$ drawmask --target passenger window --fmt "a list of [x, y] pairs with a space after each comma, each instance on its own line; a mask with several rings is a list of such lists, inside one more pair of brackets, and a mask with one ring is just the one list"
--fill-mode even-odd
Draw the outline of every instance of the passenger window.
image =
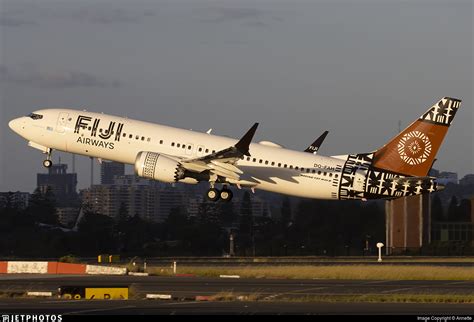
[[295, 170], [299, 170], [299, 167], [297, 166], [296, 165]]
[[160, 144], [163, 144], [163, 140], [160, 140]]
[[275, 162], [271, 162], [271, 166], [274, 166], [275, 164]]
[[263, 161], [261, 158], [259, 161], [260, 165]]
[[198, 151], [201, 152], [202, 150], [201, 146], [200, 148], [199, 146]]
[[268, 161], [266, 159], [265, 164], [268, 165]]
[[304, 172], [306, 170], [303, 168], [301, 168], [301, 171]]
[[318, 171], [318, 175], [321, 175], [321, 171]]
[[191, 150], [191, 146], [189, 144], [188, 149], [189, 150]]
[[151, 138], [147, 138], [147, 142], [150, 142], [151, 140]]
[[90, 125], [88, 128], [88, 130], [91, 130], [92, 129]]
[[293, 169], [293, 166], [291, 164], [289, 168], [292, 169]]
[[126, 133], [123, 133], [123, 137], [126, 137]]
[[338, 174], [335, 174], [335, 178], [338, 178]]
[[209, 151], [209, 149], [207, 149], [206, 148], [205, 153], [208, 153]]
[[284, 164], [284, 168], [287, 168], [287, 164]]
[[253, 162], [256, 162], [256, 158], [253, 158]]
[[180, 146], [180, 144], [178, 142], [176, 146], [179, 148]]
[[329, 177], [332, 177], [332, 173], [329, 173]]
[[136, 140], [138, 140], [140, 138], [139, 135], [136, 135]]
[[323, 175], [326, 176], [327, 174], [327, 172], [324, 172]]
[[215, 153], [217, 151], [213, 150], [212, 149], [212, 153]]
[[131, 133], [129, 136], [130, 139], [134, 137], [133, 136]]
[[144, 135], [143, 137], [142, 135], [141, 140], [144, 141], [145, 139]]
[[[99, 132], [102, 133], [102, 129], [99, 129]], [[84, 128], [85, 128], [85, 127], [84, 126]]]
[[278, 167], [281, 167], [281, 163], [278, 163]]
[[247, 157], [247, 161], [250, 161], [252, 159], [249, 157]]
[[310, 169], [306, 169], [306, 172], [309, 173], [310, 171]]
[[172, 141], [171, 146], [174, 147], [175, 145], [174, 141], [173, 143]]
[[312, 173], [316, 173], [316, 169], [315, 171], [313, 168]]
[[182, 148], [185, 149], [186, 149], [186, 147], [183, 143]]

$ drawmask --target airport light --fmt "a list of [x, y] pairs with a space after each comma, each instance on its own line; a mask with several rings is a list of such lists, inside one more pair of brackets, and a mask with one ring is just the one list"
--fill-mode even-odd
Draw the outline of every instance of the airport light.
[[384, 245], [384, 244], [380, 242], [376, 244], [377, 247], [379, 251], [378, 252], [379, 256], [378, 257], [378, 262], [382, 262], [381, 254], [381, 250]]

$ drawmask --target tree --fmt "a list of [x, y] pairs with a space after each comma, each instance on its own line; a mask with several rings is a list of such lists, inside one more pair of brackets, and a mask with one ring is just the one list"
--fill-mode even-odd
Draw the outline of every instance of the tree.
[[286, 196], [283, 200], [282, 204], [281, 213], [281, 222], [283, 226], [284, 227], [288, 227], [288, 226], [292, 220], [292, 216], [291, 205], [289, 197]]
[[246, 191], [242, 199], [240, 210], [240, 228], [239, 239], [242, 251], [246, 254], [249, 248], [252, 247], [252, 253], [255, 254], [254, 239], [253, 224], [254, 224], [252, 211], [252, 207], [250, 195], [248, 191]]
[[47, 224], [57, 224], [58, 220], [56, 210], [56, 203], [54, 193], [49, 185], [44, 195], [37, 187], [31, 196], [27, 212], [31, 217], [34, 221]]
[[465, 222], [469, 222], [470, 221], [471, 209], [471, 203], [470, 201], [466, 199], [462, 199], [457, 210], [457, 215], [456, 217], [457, 221]]
[[240, 210], [240, 233], [247, 234], [251, 234], [252, 231], [253, 221], [252, 207], [250, 195], [248, 191], [246, 191], [242, 199]]
[[436, 194], [433, 198], [431, 204], [431, 217], [434, 222], [440, 222], [445, 220], [445, 218], [442, 203], [440, 198], [438, 194]]
[[448, 221], [457, 221], [457, 215], [458, 209], [457, 211], [458, 205], [458, 200], [456, 196], [452, 196], [448, 208]]
[[228, 226], [232, 225], [235, 221], [236, 220], [236, 216], [234, 208], [234, 204], [231, 202], [221, 202], [218, 210], [221, 221], [224, 225]]
[[89, 255], [102, 253], [106, 253], [114, 250], [115, 241], [113, 233], [114, 223], [111, 217], [95, 213], [89, 212], [85, 214], [78, 227], [81, 238], [81, 253]]
[[128, 208], [125, 202], [123, 201], [121, 201], [118, 213], [118, 221], [121, 222], [125, 222], [127, 221], [129, 217], [129, 213]]
[[165, 236], [167, 240], [182, 240], [185, 238], [185, 234], [186, 228], [188, 224], [188, 217], [181, 207], [175, 207], [170, 210], [169, 215], [165, 221]]

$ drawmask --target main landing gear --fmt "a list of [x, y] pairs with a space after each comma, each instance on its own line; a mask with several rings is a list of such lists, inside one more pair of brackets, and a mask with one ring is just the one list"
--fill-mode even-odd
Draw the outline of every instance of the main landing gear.
[[46, 168], [50, 168], [52, 166], [52, 162], [51, 157], [52, 149], [49, 149], [49, 147], [46, 153], [47, 155], [47, 160], [46, 158], [43, 162], [43, 166]]
[[225, 202], [230, 202], [232, 199], [233, 195], [232, 191], [225, 186], [224, 186], [222, 190], [219, 190], [213, 187], [212, 187], [208, 190], [206, 195], [207, 195], [208, 200], [215, 202], [219, 200], [220, 199]]

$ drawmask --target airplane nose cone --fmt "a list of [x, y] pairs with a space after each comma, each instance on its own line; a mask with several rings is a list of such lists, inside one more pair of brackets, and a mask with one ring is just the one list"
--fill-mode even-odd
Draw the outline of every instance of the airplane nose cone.
[[21, 122], [20, 118], [18, 118], [10, 121], [8, 125], [14, 132], [18, 133], [21, 126]]

